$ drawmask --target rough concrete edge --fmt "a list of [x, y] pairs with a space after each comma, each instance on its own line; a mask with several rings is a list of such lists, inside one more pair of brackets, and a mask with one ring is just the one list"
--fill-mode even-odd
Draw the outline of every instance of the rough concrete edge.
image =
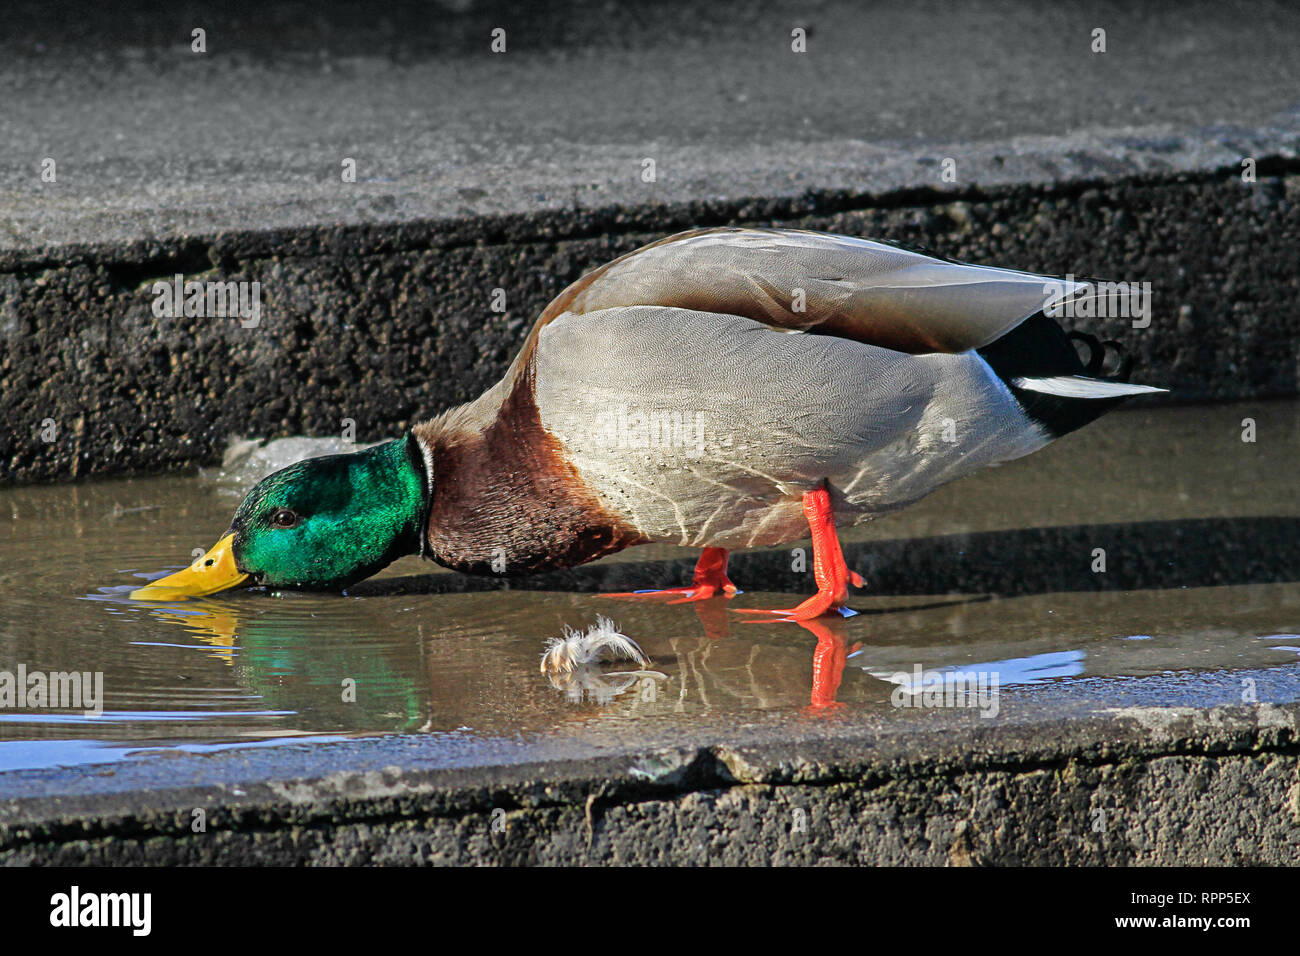
[[1167, 757], [1300, 756], [1300, 704], [1203, 708], [1130, 707], [1095, 710], [1088, 719], [1064, 718], [1033, 724], [978, 727], [970, 735], [956, 736], [951, 729], [879, 736], [861, 732], [831, 740], [788, 739], [774, 744], [711, 744], [573, 760], [471, 768], [410, 770], [397, 766], [361, 772], [339, 770], [314, 777], [110, 794], [15, 798], [0, 803], [0, 857], [26, 847], [107, 838], [191, 837], [191, 812], [204, 807], [208, 832], [266, 833], [291, 828], [432, 818], [461, 818], [493, 811], [552, 807], [633, 804], [740, 786], [830, 788], [849, 783], [872, 790], [895, 780], [1054, 770], [1070, 765], [1092, 767], [1150, 761]]
[[[1259, 130], [1218, 127], [1182, 134], [1170, 133], [1167, 143], [1136, 147], [1129, 145], [1137, 131], [1070, 148], [1070, 137], [1045, 138], [1049, 148], [1025, 150], [1018, 142], [932, 145], [923, 152], [943, 155], [944, 150], [970, 153], [977, 170], [969, 185], [935, 186], [933, 178], [895, 171], [846, 186], [804, 186], [736, 197], [695, 196], [667, 201], [591, 205], [551, 202], [502, 214], [433, 216], [389, 221], [323, 221], [311, 224], [153, 236], [125, 242], [51, 244], [34, 248], [0, 248], [0, 274], [32, 274], [91, 263], [135, 267], [145, 276], [209, 270], [223, 258], [260, 259], [275, 256], [318, 256], [334, 245], [360, 247], [361, 255], [583, 239], [636, 232], [677, 230], [757, 219], [788, 219], [873, 209], [994, 201], [1026, 191], [1053, 199], [1100, 187], [1208, 182], [1241, 176], [1240, 158], [1252, 156], [1259, 177], [1300, 173], [1300, 131], [1279, 125]], [[916, 150], [909, 150], [909, 163], [917, 165]]]
[[[1084, 195], [1093, 190], [1139, 188], [1188, 190], [1193, 202], [1198, 184], [1218, 188], [1239, 178], [1239, 168], [1223, 160], [1240, 152], [1224, 145], [1229, 134], [1207, 128], [1204, 156], [1173, 135], [1170, 146], [1182, 167], [1195, 167], [1194, 156], [1217, 158], [1199, 171], [1171, 171], [1170, 163], [1161, 163], [1161, 143], [1144, 141], [1149, 163], [1158, 165], [1161, 173], [1135, 173], [1120, 162], [1100, 166], [1076, 163], [1076, 169], [1127, 170], [1127, 174], [951, 189], [929, 186], [876, 193], [840, 189], [806, 190], [796, 196], [754, 200], [706, 199], [680, 204], [613, 206], [594, 211], [578, 207], [556, 211], [443, 220], [428, 219], [383, 225], [320, 224], [296, 229], [233, 232], [208, 238], [179, 235], [169, 239], [63, 248], [58, 258], [13, 259], [8, 270], [0, 263], [0, 282], [22, 280], [44, 284], [51, 275], [106, 271], [115, 285], [136, 286], [178, 273], [194, 275], [285, 259], [326, 259], [343, 255], [363, 260], [408, 253], [472, 248], [499, 255], [529, 243], [561, 250], [565, 243], [624, 237], [663, 235], [694, 225], [747, 222], [762, 224], [846, 213], [957, 206], [1030, 198], [1040, 202]], [[79, 479], [76, 452], [36, 463], [28, 449], [15, 452], [14, 464], [0, 475], [0, 486]], [[1271, 131], [1287, 142], [1258, 159], [1261, 181], [1296, 178], [1300, 165], [1292, 139], [1300, 145], [1300, 133]], [[172, 473], [214, 461], [204, 442], [198, 453], [178, 464], [173, 454], [164, 465], [131, 460], [93, 475], [100, 478]], [[1168, 405], [1206, 400], [1201, 393], [1152, 396], [1149, 401]], [[1287, 397], [1295, 393], [1292, 386], [1254, 389], [1251, 398]], [[979, 144], [979, 149], [994, 150], [997, 144]]]

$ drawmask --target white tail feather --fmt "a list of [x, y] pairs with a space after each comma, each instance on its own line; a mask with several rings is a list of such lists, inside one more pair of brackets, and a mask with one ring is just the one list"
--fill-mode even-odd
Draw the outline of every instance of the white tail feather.
[[1066, 398], [1089, 399], [1106, 399], [1134, 395], [1168, 392], [1165, 388], [1103, 380], [1077, 375], [1044, 377], [1020, 377], [1012, 379], [1012, 384], [1018, 388]]

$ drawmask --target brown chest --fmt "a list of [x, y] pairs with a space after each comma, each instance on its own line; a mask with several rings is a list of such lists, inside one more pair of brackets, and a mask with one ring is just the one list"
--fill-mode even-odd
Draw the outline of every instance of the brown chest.
[[427, 436], [432, 451], [434, 478], [427, 537], [430, 554], [440, 564], [465, 573], [512, 576], [574, 566], [646, 541], [634, 528], [603, 509], [568, 461], [559, 442], [542, 426], [537, 412], [531, 374], [519, 379], [490, 423], [481, 429], [446, 430]]

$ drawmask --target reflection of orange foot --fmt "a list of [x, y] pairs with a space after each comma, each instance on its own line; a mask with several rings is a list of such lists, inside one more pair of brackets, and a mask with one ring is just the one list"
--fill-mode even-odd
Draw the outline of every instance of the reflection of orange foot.
[[693, 606], [707, 639], [716, 641], [729, 638], [731, 620], [727, 612], [726, 603], [722, 601], [697, 601]]
[[857, 613], [846, 607], [848, 584], [863, 588], [865, 583], [861, 576], [847, 568], [837, 536], [829, 493], [823, 488], [803, 494], [803, 508], [811, 530], [814, 555], [814, 575], [818, 588], [817, 593], [793, 608], [772, 610], [760, 609], [735, 609], [744, 613], [770, 614], [789, 621], [807, 621], [833, 611], [846, 618]]
[[838, 701], [837, 697], [850, 649], [844, 636], [834, 632], [823, 621], [809, 620], [798, 622], [800, 626], [814, 634], [818, 638], [813, 658], [813, 669], [809, 711], [813, 713], [822, 714], [845, 709], [847, 705]]
[[615, 598], [671, 597], [681, 595], [677, 600], [671, 600], [668, 604], [679, 604], [710, 599], [721, 594], [729, 597], [741, 593], [727, 576], [727, 549], [710, 547], [704, 549], [696, 565], [691, 586], [665, 589], [650, 589], [631, 592], [605, 593], [599, 596]]

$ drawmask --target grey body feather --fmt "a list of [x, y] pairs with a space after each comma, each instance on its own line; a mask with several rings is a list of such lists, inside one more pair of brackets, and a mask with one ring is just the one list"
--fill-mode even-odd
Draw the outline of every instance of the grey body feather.
[[819, 330], [908, 352], [960, 352], [985, 346], [1042, 308], [1051, 308], [1086, 287], [1082, 284], [1006, 269], [944, 261], [885, 243], [845, 236], [788, 229], [723, 228], [689, 232], [645, 246], [597, 270], [564, 304], [564, 311], [583, 313], [635, 305], [659, 305], [738, 315], [790, 330]]
[[648, 539], [690, 546], [739, 548], [772, 545], [808, 536], [801, 500], [803, 493], [828, 484], [839, 524], [851, 524], [902, 507], [946, 483], [985, 466], [1025, 455], [1047, 444], [1051, 436], [1028, 419], [1006, 387], [974, 351], [912, 355], [831, 335], [791, 334], [739, 316], [657, 306], [629, 306], [559, 316], [542, 328], [535, 355], [536, 400], [543, 425], [559, 440], [579, 474], [606, 507], [624, 517]]

